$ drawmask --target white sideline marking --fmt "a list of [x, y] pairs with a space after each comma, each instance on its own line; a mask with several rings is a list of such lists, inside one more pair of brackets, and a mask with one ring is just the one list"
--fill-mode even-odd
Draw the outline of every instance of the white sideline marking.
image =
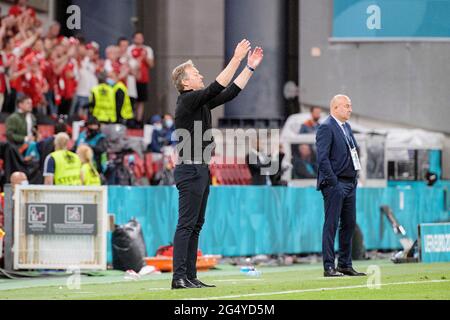
[[[93, 294], [96, 292], [80, 292], [74, 291], [75, 294]], [[73, 293], [71, 292], [65, 291], [67, 292], [65, 293]]]
[[233, 282], [250, 281], [259, 281], [262, 279], [224, 279], [222, 280], [212, 280], [212, 282]]
[[151, 288], [147, 290], [151, 291], [159, 291], [170, 290], [170, 288]]
[[[280, 295], [296, 293], [316, 292], [323, 291], [343, 290], [348, 289], [367, 288], [367, 284], [363, 284], [365, 285], [360, 285], [340, 287], [316, 288], [312, 289], [296, 290], [273, 292], [258, 293], [237, 295], [222, 296], [202, 298], [189, 298], [183, 300], [204, 300], [225, 299], [230, 299], [246, 297], [268, 296], [273, 295]], [[438, 283], [445, 282], [449, 282], [450, 280], [431, 280], [427, 281], [415, 281], [403, 282], [385, 283], [379, 284], [382, 286], [392, 286], [412, 284]]]

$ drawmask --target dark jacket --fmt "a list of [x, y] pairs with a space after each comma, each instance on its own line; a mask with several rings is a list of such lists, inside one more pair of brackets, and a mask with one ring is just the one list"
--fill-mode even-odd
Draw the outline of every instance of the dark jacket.
[[[346, 177], [352, 174], [356, 177], [356, 171], [354, 170], [349, 148], [343, 131], [337, 122], [333, 117], [329, 116], [319, 127], [316, 136], [317, 160], [318, 169], [317, 190], [329, 185], [333, 186], [337, 184], [338, 178], [345, 174]], [[350, 125], [346, 122], [346, 127], [357, 148], [357, 144], [352, 132]]]

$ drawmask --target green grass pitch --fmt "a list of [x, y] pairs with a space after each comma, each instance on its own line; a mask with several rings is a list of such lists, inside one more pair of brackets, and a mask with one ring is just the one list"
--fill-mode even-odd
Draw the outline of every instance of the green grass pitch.
[[324, 278], [321, 264], [299, 264], [283, 267], [266, 267], [258, 268], [263, 274], [259, 277], [253, 277], [240, 273], [238, 266], [220, 265], [214, 270], [199, 273], [199, 277], [203, 282], [215, 284], [217, 288], [170, 290], [171, 273], [144, 276], [136, 281], [124, 280], [124, 273], [116, 271], [106, 272], [106, 275], [97, 277], [81, 276], [79, 290], [67, 286], [68, 280], [73, 279], [66, 276], [12, 280], [0, 278], [0, 299], [100, 299], [104, 300], [123, 299], [148, 299], [152, 300], [165, 299], [264, 299], [384, 299], [388, 300], [399, 299], [450, 299], [450, 263], [424, 264], [396, 264], [383, 260], [371, 260], [353, 264], [358, 271], [367, 271], [371, 264], [380, 271], [380, 288], [366, 286], [368, 282], [376, 284], [374, 275], [367, 277]]

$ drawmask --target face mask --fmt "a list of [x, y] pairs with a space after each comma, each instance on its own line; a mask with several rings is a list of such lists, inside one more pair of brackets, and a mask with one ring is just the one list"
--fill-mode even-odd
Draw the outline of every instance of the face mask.
[[162, 124], [158, 123], [160, 124], [155, 124], [154, 126], [157, 131], [163, 130], [162, 129]]
[[106, 78], [106, 83], [111, 86], [114, 86], [115, 85], [115, 81], [113, 79], [109, 78], [107, 80]]
[[171, 128], [172, 127], [174, 123], [172, 119], [169, 119], [165, 121], [165, 124], [167, 128]]
[[90, 136], [95, 135], [98, 131], [99, 130], [95, 129], [88, 128], [88, 135]]

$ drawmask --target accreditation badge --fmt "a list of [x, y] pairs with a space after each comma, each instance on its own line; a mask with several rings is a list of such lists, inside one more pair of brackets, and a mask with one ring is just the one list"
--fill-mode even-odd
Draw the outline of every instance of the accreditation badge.
[[361, 170], [361, 166], [358, 154], [356, 148], [353, 148], [349, 151], [351, 151], [351, 156], [354, 168], [357, 171]]

